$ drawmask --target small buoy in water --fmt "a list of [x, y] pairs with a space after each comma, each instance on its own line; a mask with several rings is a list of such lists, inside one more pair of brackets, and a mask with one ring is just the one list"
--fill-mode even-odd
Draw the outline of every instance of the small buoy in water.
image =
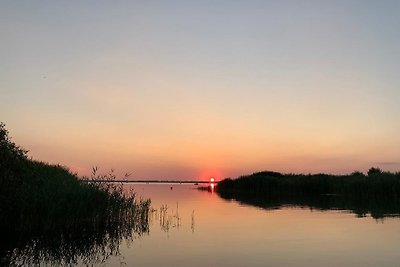
[[171, 185], [170, 189], [173, 190], [173, 187]]

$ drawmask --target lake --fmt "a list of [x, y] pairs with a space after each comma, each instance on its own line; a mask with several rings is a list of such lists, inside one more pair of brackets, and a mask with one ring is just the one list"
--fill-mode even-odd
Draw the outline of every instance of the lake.
[[[399, 266], [400, 256], [398, 249], [400, 245], [400, 219], [396, 217], [387, 217], [380, 219], [375, 219], [370, 216], [360, 217], [350, 211], [340, 210], [318, 210], [305, 207], [282, 206], [278, 208], [265, 209], [220, 198], [216, 193], [196, 190], [196, 186], [191, 184], [125, 184], [126, 190], [134, 189], [138, 196], [145, 198], [151, 198], [153, 210], [150, 214], [148, 227], [143, 233], [131, 236], [120, 235], [118, 242], [108, 243], [103, 241], [96, 243], [96, 249], [78, 255], [77, 261], [73, 263], [64, 260], [58, 263], [68, 265], [143, 266], [287, 266]], [[31, 265], [30, 257], [39, 257], [44, 253], [35, 252], [35, 246], [31, 244], [29, 248], [14, 252], [14, 264]], [[40, 265], [55, 264], [44, 257], [39, 260]], [[94, 258], [88, 252], [97, 254]], [[89, 242], [82, 238], [81, 243]], [[55, 250], [64, 248], [54, 246]]]

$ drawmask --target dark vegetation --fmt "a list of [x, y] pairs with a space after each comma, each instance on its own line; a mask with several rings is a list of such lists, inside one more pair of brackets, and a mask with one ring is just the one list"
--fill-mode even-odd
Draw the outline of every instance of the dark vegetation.
[[[72, 173], [65, 167], [32, 160], [27, 157], [27, 151], [13, 143], [4, 124], [0, 122], [0, 265], [39, 265], [41, 260], [46, 259], [56, 265], [64, 263], [68, 265], [76, 262], [79, 257], [82, 261], [96, 259], [102, 261], [110, 255], [118, 253], [118, 243], [122, 237], [129, 238], [146, 233], [148, 229], [148, 220], [150, 204], [150, 200], [137, 200], [134, 193], [127, 194], [123, 191], [122, 184], [110, 183], [116, 176], [112, 173], [105, 175], [97, 175], [96, 167], [91, 178], [79, 179], [77, 175]], [[25, 258], [20, 255], [30, 255], [30, 257]]]
[[360, 172], [355, 172], [349, 175], [308, 174], [310, 175], [296, 174], [284, 174], [268, 171], [255, 173], [247, 176], [242, 176], [236, 179], [224, 179], [217, 184], [215, 190], [222, 198], [229, 199], [234, 199], [242, 203], [269, 209], [284, 206], [301, 206], [324, 210], [329, 209], [337, 209], [350, 210], [354, 212], [359, 216], [365, 216], [368, 214], [375, 218], [382, 218], [386, 216], [398, 216], [400, 213], [400, 173], [396, 173], [384, 172], [378, 168], [370, 168], [366, 176]]

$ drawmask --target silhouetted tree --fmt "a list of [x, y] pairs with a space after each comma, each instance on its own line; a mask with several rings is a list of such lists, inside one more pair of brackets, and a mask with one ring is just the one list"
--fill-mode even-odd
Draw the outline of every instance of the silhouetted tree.
[[383, 173], [382, 172], [382, 170], [380, 168], [376, 167], [371, 167], [368, 171], [368, 175], [379, 174]]
[[26, 156], [27, 151], [13, 143], [10, 138], [8, 130], [5, 128], [5, 124], [1, 122], [0, 123], [0, 167], [1, 167], [12, 161], [25, 158]]

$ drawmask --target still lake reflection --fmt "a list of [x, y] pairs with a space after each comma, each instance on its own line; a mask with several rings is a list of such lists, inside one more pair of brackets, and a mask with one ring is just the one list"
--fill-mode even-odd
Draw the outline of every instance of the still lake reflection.
[[[134, 238], [120, 237], [117, 253], [110, 253], [98, 262], [76, 261], [75, 265], [134, 266], [293, 266], [399, 266], [400, 256], [398, 249], [400, 245], [400, 219], [392, 217], [377, 220], [369, 216], [360, 218], [348, 211], [329, 210], [321, 211], [298, 207], [282, 207], [268, 210], [220, 198], [217, 194], [197, 190], [195, 185], [145, 184], [126, 184], [126, 190], [133, 188], [140, 197], [151, 198], [153, 210], [150, 215], [149, 229]], [[40, 265], [46, 265], [45, 259]]]

